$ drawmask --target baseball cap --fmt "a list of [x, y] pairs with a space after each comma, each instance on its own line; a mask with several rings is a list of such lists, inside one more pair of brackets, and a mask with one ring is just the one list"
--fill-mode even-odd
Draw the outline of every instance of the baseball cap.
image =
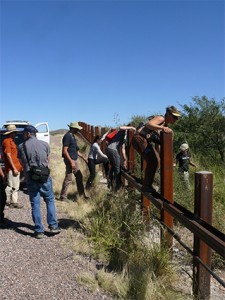
[[37, 133], [38, 131], [35, 127], [31, 125], [28, 125], [24, 128], [23, 133]]

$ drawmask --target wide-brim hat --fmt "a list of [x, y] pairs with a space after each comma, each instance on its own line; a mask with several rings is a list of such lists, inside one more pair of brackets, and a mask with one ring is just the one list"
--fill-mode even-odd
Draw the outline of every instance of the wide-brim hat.
[[181, 117], [181, 112], [179, 112], [175, 106], [171, 106], [167, 108], [167, 111], [171, 114], [176, 117]]
[[3, 134], [5, 135], [15, 132], [19, 132], [19, 131], [14, 124], [11, 124], [6, 127], [7, 131]]
[[181, 151], [184, 151], [189, 149], [189, 145], [186, 143], [185, 143], [181, 145], [180, 148]]
[[79, 129], [80, 130], [84, 128], [80, 126], [78, 122], [71, 122], [71, 123], [67, 125], [71, 128]]

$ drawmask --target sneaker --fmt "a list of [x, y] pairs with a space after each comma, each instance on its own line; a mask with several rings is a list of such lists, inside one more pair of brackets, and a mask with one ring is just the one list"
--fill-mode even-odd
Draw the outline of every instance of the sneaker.
[[50, 228], [50, 233], [55, 234], [59, 234], [61, 232], [61, 228], [59, 227], [50, 227], [49, 230]]
[[56, 200], [64, 202], [69, 202], [71, 201], [67, 198], [63, 197], [59, 196], [61, 197], [56, 198]]
[[15, 208], [19, 209], [23, 208], [23, 205], [18, 203], [11, 203], [10, 206], [10, 208]]
[[35, 230], [34, 235], [34, 237], [37, 239], [42, 239], [44, 237], [44, 233], [42, 232], [36, 232]]

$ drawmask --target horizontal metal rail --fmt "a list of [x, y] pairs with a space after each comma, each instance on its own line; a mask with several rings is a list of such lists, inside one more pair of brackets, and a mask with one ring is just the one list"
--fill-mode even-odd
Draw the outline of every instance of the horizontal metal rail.
[[163, 222], [156, 216], [152, 214], [150, 215], [155, 219], [162, 225], [166, 228], [167, 231], [171, 234], [173, 238], [177, 240], [180, 245], [191, 255], [192, 255], [193, 259], [202, 265], [223, 287], [225, 287], [225, 282], [214, 272], [205, 264], [203, 262], [199, 257], [195, 255], [193, 251], [182, 241], [180, 235], [173, 230], [172, 230]]
[[[225, 258], [225, 235], [221, 232], [215, 229], [213, 226], [209, 225], [206, 226], [206, 223], [199, 219], [195, 217], [193, 213], [185, 209], [175, 202], [174, 204], [170, 203], [159, 194], [155, 192], [153, 196], [149, 193], [142, 193], [159, 209], [163, 209], [166, 211], [193, 233], [200, 239], [207, 244], [210, 248], [214, 250], [224, 258]], [[121, 172], [122, 176], [126, 178], [129, 182], [134, 187], [141, 192], [141, 184], [137, 183], [135, 179], [130, 175], [123, 170]]]

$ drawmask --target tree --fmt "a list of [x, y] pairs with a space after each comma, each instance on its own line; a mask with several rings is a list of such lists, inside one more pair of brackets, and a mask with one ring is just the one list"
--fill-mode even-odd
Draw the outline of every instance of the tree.
[[225, 162], [225, 98], [218, 102], [213, 98], [209, 100], [206, 96], [200, 97], [192, 97], [193, 103], [189, 105], [185, 105], [181, 106], [183, 110], [183, 114], [181, 119], [175, 123], [173, 127], [175, 134], [175, 145], [177, 146], [185, 142], [187, 142], [192, 150], [203, 158], [216, 162], [218, 159], [223, 162]]

